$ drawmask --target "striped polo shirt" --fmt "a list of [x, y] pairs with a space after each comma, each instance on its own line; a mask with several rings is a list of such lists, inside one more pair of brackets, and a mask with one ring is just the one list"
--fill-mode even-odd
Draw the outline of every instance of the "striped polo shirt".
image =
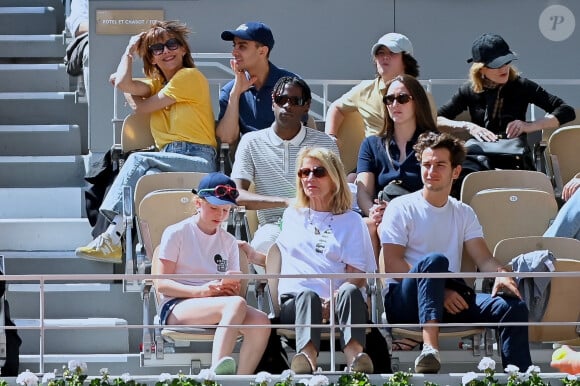
[[[297, 155], [301, 148], [309, 146], [327, 148], [339, 155], [339, 150], [333, 139], [324, 133], [307, 127], [302, 126], [298, 134], [290, 140], [284, 140], [277, 136], [272, 127], [266, 129], [248, 133], [242, 136], [235, 154], [235, 160], [231, 175], [232, 179], [242, 179], [255, 183], [255, 192], [262, 195], [292, 198], [296, 197], [296, 163]], [[282, 216], [285, 208], [279, 208], [264, 209], [256, 211], [260, 225], [277, 222]]]

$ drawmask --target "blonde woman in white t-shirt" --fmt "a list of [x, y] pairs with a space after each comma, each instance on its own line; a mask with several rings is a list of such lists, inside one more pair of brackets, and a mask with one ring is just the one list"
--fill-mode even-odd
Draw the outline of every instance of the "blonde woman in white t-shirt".
[[[269, 320], [266, 314], [248, 305], [240, 291], [240, 281], [228, 278], [220, 280], [192, 279], [159, 279], [155, 281], [156, 290], [162, 295], [162, 305], [160, 315], [161, 323], [171, 325], [217, 325], [212, 350], [212, 369], [219, 375], [244, 374], [253, 374], [266, 347], [271, 329], [255, 327], [228, 328], [229, 325], [269, 325]], [[168, 227], [164, 232], [153, 266], [153, 274], [225, 274], [239, 272], [239, 252], [236, 239], [220, 227], [221, 223], [227, 219], [231, 206], [235, 205], [238, 194], [235, 183], [228, 177], [221, 173], [210, 173], [201, 180], [197, 193], [199, 197], [196, 202], [199, 214]], [[231, 356], [239, 333], [244, 335], [236, 371], [236, 362]]]

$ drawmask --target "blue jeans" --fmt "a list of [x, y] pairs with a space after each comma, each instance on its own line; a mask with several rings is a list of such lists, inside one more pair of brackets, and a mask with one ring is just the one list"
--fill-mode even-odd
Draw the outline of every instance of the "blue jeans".
[[580, 241], [580, 191], [576, 191], [572, 196], [562, 207], [559, 211], [554, 221], [544, 234], [544, 236], [551, 237], [561, 237], [574, 238]]
[[215, 147], [185, 142], [173, 142], [164, 147], [161, 152], [139, 152], [131, 154], [124, 163], [103, 201], [99, 210], [111, 221], [116, 215], [121, 213], [122, 207], [123, 187], [129, 185], [134, 189], [136, 184], [140, 177], [149, 174], [164, 172], [213, 172], [217, 170], [216, 155]]
[[[518, 299], [506, 298], [479, 293], [476, 296], [475, 304], [470, 304], [468, 309], [454, 315], [446, 312], [443, 306], [445, 285], [445, 279], [415, 278], [406, 278], [398, 283], [391, 283], [385, 299], [385, 308], [388, 321], [393, 324], [400, 323], [425, 323], [433, 320], [445, 323], [485, 323], [528, 322], [528, 312], [525, 302]], [[501, 350], [503, 368], [510, 364], [515, 365], [524, 371], [532, 364], [530, 355], [527, 326], [510, 326], [498, 328], [502, 345]], [[448, 272], [449, 263], [447, 257], [434, 253], [427, 256], [410, 269], [410, 273], [436, 273]]]

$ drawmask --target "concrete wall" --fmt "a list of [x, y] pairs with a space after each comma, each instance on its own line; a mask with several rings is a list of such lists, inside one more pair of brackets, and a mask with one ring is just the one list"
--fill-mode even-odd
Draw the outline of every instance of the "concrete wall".
[[[414, 44], [415, 55], [421, 66], [421, 79], [438, 78], [465, 78], [469, 65], [464, 61], [470, 56], [471, 42], [483, 32], [501, 33], [521, 59], [516, 64], [526, 77], [533, 79], [559, 78], [580, 78], [580, 31], [575, 26], [574, 15], [580, 15], [580, 2], [576, 0], [547, 1], [537, 0], [297, 0], [290, 1], [270, 0], [206, 0], [170, 1], [90, 0], [91, 30], [90, 56], [91, 60], [90, 111], [91, 149], [98, 152], [106, 149], [112, 144], [113, 91], [107, 81], [109, 74], [114, 72], [120, 56], [129, 40], [129, 35], [96, 35], [94, 17], [96, 9], [164, 9], [166, 19], [176, 19], [186, 22], [194, 32], [189, 40], [194, 52], [230, 52], [231, 43], [220, 40], [222, 30], [234, 28], [245, 21], [260, 20], [270, 25], [275, 35], [276, 43], [271, 58], [274, 63], [298, 73], [306, 79], [363, 79], [372, 77], [374, 72], [370, 60], [370, 48], [379, 36], [387, 32], [396, 31], [408, 35]], [[547, 89], [563, 97], [574, 106], [580, 106], [580, 86], [546, 86]], [[447, 100], [457, 86], [438, 86], [432, 90], [439, 105]], [[566, 9], [557, 9], [541, 18], [542, 13], [548, 6], [563, 5]], [[329, 95], [333, 100], [349, 87], [336, 87]], [[229, 78], [228, 74], [211, 72], [208, 77]], [[567, 36], [563, 41], [554, 41], [547, 38], [560, 39]], [[138, 62], [135, 74], [141, 73]], [[120, 116], [124, 116], [127, 110], [121, 109]], [[544, 36], [539, 24], [544, 26]]]

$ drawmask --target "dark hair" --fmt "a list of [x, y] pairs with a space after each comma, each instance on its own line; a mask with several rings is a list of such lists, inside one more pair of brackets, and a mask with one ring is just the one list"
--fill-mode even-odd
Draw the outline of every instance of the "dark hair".
[[[386, 89], [388, 90], [392, 83], [397, 82], [397, 81], [405, 85], [415, 104], [415, 109], [416, 129], [421, 133], [425, 131], [437, 131], [437, 127], [433, 117], [429, 100], [423, 87], [415, 77], [404, 74], [396, 77], [386, 83]], [[394, 134], [394, 122], [387, 110], [385, 114], [383, 129], [377, 135], [384, 138], [388, 141], [391, 140]]]
[[403, 52], [402, 57], [402, 59], [404, 67], [405, 74], [415, 77], [419, 76], [419, 67], [417, 60], [410, 54], [406, 52]]
[[276, 83], [273, 89], [272, 93], [272, 97], [276, 96], [283, 92], [284, 89], [287, 84], [299, 87], [302, 91], [302, 97], [306, 102], [310, 102], [312, 98], [310, 88], [306, 82], [302, 78], [296, 77], [284, 76], [279, 79]]
[[417, 159], [421, 162], [422, 158], [422, 154], [425, 149], [429, 148], [433, 149], [442, 148], [449, 149], [451, 165], [454, 168], [463, 163], [466, 157], [466, 149], [463, 141], [447, 133], [425, 132], [420, 135], [417, 142], [413, 148], [415, 150]]
[[158, 42], [163, 39], [174, 38], [178, 40], [180, 44], [185, 50], [186, 53], [183, 57], [183, 66], [187, 68], [196, 68], [191, 54], [191, 50], [187, 42], [186, 38], [190, 31], [185, 24], [177, 21], [155, 21], [146, 32], [141, 41], [139, 48], [139, 54], [142, 58], [144, 63], [144, 72], [147, 77], [151, 78], [160, 77], [166, 80], [161, 70], [152, 63], [153, 56], [147, 47]]

